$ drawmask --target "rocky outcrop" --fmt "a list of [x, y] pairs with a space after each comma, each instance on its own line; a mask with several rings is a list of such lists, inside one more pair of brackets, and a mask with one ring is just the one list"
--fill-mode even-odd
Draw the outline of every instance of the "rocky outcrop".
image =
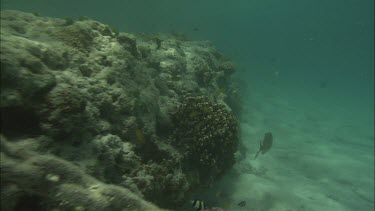
[[28, 139], [17, 143], [10, 143], [3, 137], [1, 137], [1, 197], [2, 201], [1, 206], [2, 210], [101, 210], [105, 211], [120, 210], [137, 210], [141, 211], [146, 210], [154, 211], [162, 210], [133, 193], [127, 189], [113, 185], [105, 184], [88, 175], [75, 165], [52, 155], [42, 155], [26, 149], [26, 145], [30, 147]]
[[[1, 11], [1, 18], [1, 133], [8, 141], [3, 146], [15, 144], [20, 151], [27, 150], [17, 143], [26, 141], [35, 147], [30, 155], [24, 156], [20, 159], [5, 151], [1, 151], [5, 159], [1, 161], [2, 173], [2, 194], [13, 207], [22, 206], [20, 200], [30, 202], [36, 201], [41, 210], [57, 206], [64, 200], [69, 208], [80, 206], [86, 210], [96, 209], [95, 206], [104, 206], [116, 211], [123, 204], [116, 201], [128, 193], [135, 197], [129, 205], [135, 206], [134, 210], [141, 209], [142, 205], [134, 205], [135, 201], [148, 200], [164, 208], [175, 208], [186, 201], [191, 190], [202, 185], [208, 185], [232, 165], [232, 158], [237, 142], [236, 130], [221, 124], [222, 129], [227, 134], [225, 139], [213, 140], [220, 150], [220, 144], [231, 143], [228, 151], [210, 151], [208, 156], [218, 164], [213, 171], [203, 172], [188, 163], [193, 160], [188, 158], [195, 155], [184, 153], [187, 142], [182, 148], [172, 131], [179, 131], [182, 135], [185, 131], [171, 116], [177, 112], [184, 112], [181, 106], [185, 104], [187, 95], [194, 97], [203, 96], [219, 113], [214, 114], [219, 120], [231, 117], [230, 125], [235, 125], [235, 120], [232, 116], [234, 105], [238, 96], [230, 77], [235, 71], [233, 63], [218, 52], [209, 41], [190, 41], [172, 35], [162, 34], [154, 35], [119, 33], [108, 26], [92, 20], [82, 19], [78, 20], [38, 17], [32, 14], [13, 11]], [[56, 198], [47, 197], [35, 186], [56, 184], [44, 179], [47, 175], [60, 181], [64, 172], [59, 170], [49, 172], [44, 169], [53, 165], [66, 165], [69, 172], [80, 172], [64, 187], [77, 187], [79, 192], [87, 196], [87, 200], [98, 195], [89, 188], [95, 183], [100, 184], [99, 192], [105, 194], [114, 187], [113, 205], [98, 205], [87, 203], [77, 204], [75, 199], [63, 194]], [[21, 180], [9, 178], [18, 174], [30, 177], [35, 174], [35, 180], [29, 180], [30, 184]], [[47, 191], [57, 194], [61, 186], [52, 185]], [[14, 198], [6, 195], [10, 189], [17, 187]], [[25, 168], [7, 164], [25, 163]], [[209, 114], [204, 110], [196, 112], [200, 115]], [[203, 159], [205, 150], [198, 152]], [[184, 115], [195, 115], [190, 110]], [[211, 180], [200, 180], [203, 175]], [[32, 172], [21, 172], [28, 168]], [[220, 125], [217, 121], [212, 127]], [[206, 120], [201, 117], [194, 120]], [[203, 141], [197, 135], [197, 141]], [[38, 163], [32, 163], [35, 157]], [[210, 121], [204, 123], [211, 125]], [[90, 180], [89, 184], [84, 180]]]

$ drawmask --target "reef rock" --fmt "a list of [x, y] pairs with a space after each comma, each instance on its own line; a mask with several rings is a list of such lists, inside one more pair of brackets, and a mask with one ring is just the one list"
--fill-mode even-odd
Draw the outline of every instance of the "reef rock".
[[[26, 206], [41, 210], [155, 210], [159, 209], [145, 200], [164, 208], [177, 208], [188, 199], [190, 191], [197, 187], [210, 184], [232, 166], [237, 144], [237, 132], [235, 119], [232, 113], [238, 111], [234, 105], [238, 96], [230, 76], [236, 71], [233, 63], [218, 52], [209, 41], [191, 41], [167, 34], [155, 35], [120, 33], [108, 26], [93, 20], [54, 19], [16, 11], [1, 11], [1, 97], [0, 106], [2, 118], [1, 123], [2, 147], [1, 156], [1, 190], [2, 210], [18, 210]], [[189, 140], [185, 140], [187, 136], [197, 131]], [[187, 121], [194, 120], [192, 129]], [[208, 171], [201, 170], [208, 165]], [[203, 135], [207, 129], [211, 133]]]

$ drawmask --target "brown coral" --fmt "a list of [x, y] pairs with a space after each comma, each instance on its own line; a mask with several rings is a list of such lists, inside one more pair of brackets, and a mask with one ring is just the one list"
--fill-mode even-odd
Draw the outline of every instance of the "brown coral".
[[230, 61], [225, 61], [227, 62], [224, 62], [219, 65], [219, 69], [225, 71], [223, 72], [227, 75], [233, 74], [235, 71], [235, 67], [234, 63]]
[[173, 137], [175, 145], [185, 154], [185, 163], [189, 170], [198, 168], [201, 179], [206, 180], [211, 177], [216, 177], [229, 168], [234, 162], [234, 152], [236, 151], [238, 139], [237, 134], [237, 124], [235, 119], [231, 113], [227, 111], [224, 105], [216, 103], [208, 98], [203, 96], [194, 97], [190, 96], [186, 96], [183, 102], [172, 116], [175, 129]]
[[77, 24], [73, 24], [73, 25], [66, 26], [61, 29], [55, 33], [56, 37], [67, 45], [76, 49], [82, 52], [87, 53], [89, 52], [93, 43], [93, 37], [90, 32], [90, 30], [84, 27]]
[[[38, 111], [41, 119], [41, 124], [42, 128], [45, 132], [54, 136], [58, 136], [67, 134], [74, 130], [78, 125], [80, 121], [78, 121], [82, 116], [82, 112], [84, 111], [86, 103], [82, 95], [78, 90], [68, 85], [64, 84], [59, 84], [45, 96], [44, 101], [42, 105], [40, 110]], [[82, 125], [79, 127], [82, 128]]]

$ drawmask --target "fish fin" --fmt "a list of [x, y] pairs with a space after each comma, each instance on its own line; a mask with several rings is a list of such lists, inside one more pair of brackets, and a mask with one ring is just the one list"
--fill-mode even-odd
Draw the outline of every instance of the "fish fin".
[[256, 154], [254, 159], [256, 159], [261, 151], [260, 149]]

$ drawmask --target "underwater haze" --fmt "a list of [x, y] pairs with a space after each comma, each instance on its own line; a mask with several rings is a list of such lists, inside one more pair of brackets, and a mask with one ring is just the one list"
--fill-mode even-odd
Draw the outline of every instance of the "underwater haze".
[[[1, 10], [15, 10], [31, 13], [37, 13], [41, 16], [59, 18], [87, 16], [91, 19], [116, 27], [120, 32], [153, 34], [164, 33], [178, 34], [190, 40], [209, 40], [224, 55], [232, 60], [236, 68], [232, 81], [237, 84], [241, 98], [238, 122], [240, 130], [240, 142], [234, 166], [210, 187], [194, 189], [190, 199], [201, 199], [210, 207], [218, 207], [230, 211], [332, 211], [374, 211], [374, 0], [243, 0], [231, 1], [217, 0], [191, 1], [149, 0], [63, 0], [1, 0]], [[270, 150], [254, 158], [259, 149], [259, 143], [267, 132], [273, 132], [273, 144]], [[194, 210], [188, 199], [177, 210]], [[241, 201], [246, 201], [245, 206], [238, 206]]]

